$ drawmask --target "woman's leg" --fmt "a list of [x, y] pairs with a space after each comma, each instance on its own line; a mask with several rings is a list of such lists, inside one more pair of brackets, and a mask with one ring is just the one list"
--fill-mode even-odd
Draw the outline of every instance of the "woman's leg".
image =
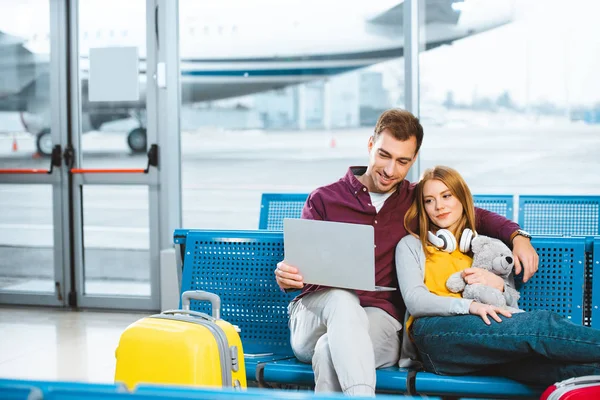
[[495, 365], [481, 371], [478, 375], [485, 375], [500, 376], [509, 378], [526, 383], [546, 387], [569, 378], [588, 375], [600, 375], [600, 363], [569, 363], [561, 361], [550, 360], [540, 356], [532, 356], [527, 358], [503, 364]]
[[[594, 363], [600, 362], [600, 331], [574, 324], [557, 314], [546, 311], [533, 311], [524, 313], [513, 314], [512, 318], [501, 317], [504, 322], [498, 323], [492, 320], [492, 324], [488, 327], [478, 316], [466, 315], [447, 317], [428, 317], [416, 319], [412, 329], [412, 333], [424, 363], [425, 368], [433, 372], [450, 375], [476, 373], [488, 367], [510, 363], [531, 358], [540, 360], [540, 365], [546, 360], [553, 360], [557, 363], [544, 364], [544, 368], [565, 368], [564, 372], [568, 373], [569, 364], [593, 364], [585, 370], [585, 374], [598, 367]], [[535, 371], [527, 370], [528, 376], [519, 380], [530, 382], [544, 380], [542, 376]]]

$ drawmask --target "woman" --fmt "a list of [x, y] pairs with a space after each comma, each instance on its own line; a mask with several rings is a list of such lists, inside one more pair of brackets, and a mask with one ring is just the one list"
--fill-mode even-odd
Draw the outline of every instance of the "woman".
[[[446, 279], [453, 273], [466, 269], [463, 275], [472, 283], [478, 283], [496, 287], [503, 292], [506, 288], [503, 280], [490, 272], [479, 268], [469, 268], [472, 261], [471, 255], [456, 250], [451, 253], [436, 248], [427, 239], [428, 230], [435, 234], [441, 229], [449, 230], [459, 242], [464, 229], [475, 231], [474, 206], [470, 190], [458, 172], [448, 167], [439, 166], [427, 170], [416, 188], [415, 200], [405, 217], [405, 226], [411, 234], [401, 240], [396, 249], [396, 265], [400, 288], [407, 308], [402, 351], [401, 367], [420, 362], [427, 371], [447, 375], [480, 374], [504, 376], [530, 384], [547, 385], [575, 376], [600, 374], [600, 331], [574, 324], [557, 314], [544, 310], [511, 313], [505, 309], [464, 299], [458, 294], [450, 292], [445, 286]], [[508, 306], [518, 308], [516, 302], [507, 295]]]

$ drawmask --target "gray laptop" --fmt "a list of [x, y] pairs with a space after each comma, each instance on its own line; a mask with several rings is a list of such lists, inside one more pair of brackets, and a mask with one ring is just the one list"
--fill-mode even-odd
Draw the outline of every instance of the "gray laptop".
[[289, 265], [296, 267], [306, 283], [367, 291], [392, 291], [396, 288], [380, 287], [375, 285], [375, 260], [374, 227], [367, 225], [313, 220], [284, 218], [284, 238], [285, 262]]

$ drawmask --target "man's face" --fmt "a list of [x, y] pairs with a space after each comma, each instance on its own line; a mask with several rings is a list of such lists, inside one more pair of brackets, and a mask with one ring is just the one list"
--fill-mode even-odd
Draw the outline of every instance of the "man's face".
[[410, 168], [413, 164], [417, 157], [416, 150], [417, 142], [414, 136], [405, 141], [398, 140], [387, 130], [383, 130], [375, 142], [371, 136], [368, 146], [370, 155], [369, 158], [369, 163], [366, 174], [368, 178], [366, 185], [370, 192], [381, 193], [386, 193], [394, 189], [398, 183], [404, 180]]

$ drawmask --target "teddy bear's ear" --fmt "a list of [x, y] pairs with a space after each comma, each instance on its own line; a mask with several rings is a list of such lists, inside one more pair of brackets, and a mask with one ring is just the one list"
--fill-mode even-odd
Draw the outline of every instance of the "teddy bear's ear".
[[507, 256], [508, 255], [512, 255], [512, 251], [510, 249], [506, 244], [499, 240], [498, 240], [496, 244], [495, 251], [499, 254]]
[[479, 235], [472, 239], [471, 244], [471, 251], [474, 253], [480, 252], [479, 251], [484, 248], [488, 241], [488, 238], [485, 236]]

